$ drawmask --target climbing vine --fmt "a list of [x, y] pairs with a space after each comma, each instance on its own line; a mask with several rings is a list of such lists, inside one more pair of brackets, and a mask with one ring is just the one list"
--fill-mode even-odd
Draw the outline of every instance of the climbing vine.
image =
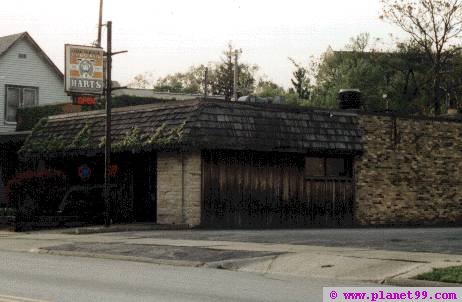
[[88, 148], [90, 147], [91, 131], [92, 124], [88, 121], [86, 121], [85, 125], [77, 134], [73, 139], [70, 145], [67, 146], [66, 149], [83, 149]]
[[[125, 133], [123, 137], [112, 144], [112, 149], [116, 152], [130, 151], [134, 153], [155, 148], [170, 147], [181, 143], [186, 122], [183, 123], [175, 127], [169, 127], [164, 123], [155, 128], [152, 134], [143, 134], [141, 129], [135, 126]], [[64, 138], [63, 135], [51, 136], [44, 140], [34, 139], [30, 142], [26, 142], [24, 146], [19, 152], [23, 153], [27, 152], [42, 153], [57, 151], [69, 151], [86, 150], [92, 148], [92, 129], [95, 123], [87, 120], [85, 124], [75, 136], [71, 138]], [[47, 119], [42, 119], [34, 128], [32, 136], [38, 136], [47, 124]], [[99, 140], [99, 144], [94, 146], [98, 149], [103, 149], [106, 143], [104, 135]]]
[[144, 136], [141, 134], [141, 130], [137, 127], [135, 126], [130, 131], [126, 133], [122, 140], [114, 144], [112, 144], [112, 147], [114, 151], [123, 151], [140, 152], [143, 147]]

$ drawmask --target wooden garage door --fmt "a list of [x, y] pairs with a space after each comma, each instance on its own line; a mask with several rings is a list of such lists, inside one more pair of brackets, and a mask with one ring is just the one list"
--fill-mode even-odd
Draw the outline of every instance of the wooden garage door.
[[[254, 228], [277, 227], [342, 226], [351, 225], [353, 217], [354, 184], [351, 175], [351, 160], [347, 158], [336, 158], [332, 159], [308, 157], [296, 154], [217, 151], [205, 151], [203, 155], [203, 193], [202, 226], [213, 227]], [[334, 171], [342, 165], [342, 171]]]

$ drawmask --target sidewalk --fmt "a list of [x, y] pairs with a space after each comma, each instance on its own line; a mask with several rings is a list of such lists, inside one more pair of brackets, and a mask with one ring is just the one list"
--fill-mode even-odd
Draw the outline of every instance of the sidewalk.
[[462, 265], [462, 255], [375, 250], [360, 248], [329, 247], [298, 245], [202, 240], [185, 240], [158, 238], [144, 238], [122, 233], [76, 235], [53, 232], [39, 232], [24, 234], [2, 232], [0, 236], [0, 250], [47, 253], [61, 255], [106, 258], [148, 262], [153, 263], [211, 267], [266, 274], [287, 275], [303, 277], [363, 281], [371, 281], [380, 283], [399, 284], [418, 274], [439, 267]]

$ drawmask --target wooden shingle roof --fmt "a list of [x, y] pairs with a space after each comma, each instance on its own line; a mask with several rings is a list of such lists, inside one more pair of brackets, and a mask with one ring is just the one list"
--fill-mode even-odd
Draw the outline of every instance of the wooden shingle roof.
[[[112, 117], [113, 152], [171, 149], [222, 149], [291, 152], [303, 153], [312, 152], [325, 152], [354, 154], [362, 152], [361, 134], [358, 126], [356, 114], [350, 112], [332, 111], [294, 106], [233, 102], [218, 100], [170, 101], [156, 104], [119, 108], [113, 110]], [[45, 156], [98, 153], [103, 151], [104, 144], [105, 111], [91, 111], [72, 114], [53, 116], [39, 122], [21, 150], [24, 156]]]

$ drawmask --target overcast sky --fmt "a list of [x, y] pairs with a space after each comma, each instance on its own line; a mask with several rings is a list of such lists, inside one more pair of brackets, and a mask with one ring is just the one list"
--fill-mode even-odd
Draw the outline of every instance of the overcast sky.
[[[351, 37], [363, 32], [369, 32], [372, 36], [386, 38], [389, 33], [400, 33], [395, 27], [379, 20], [380, 7], [379, 0], [182, 0], [133, 0], [129, 1], [115, 0], [104, 0], [104, 20], [113, 20], [113, 49], [130, 51], [114, 58], [114, 79], [126, 84], [137, 74], [148, 72], [153, 74], [154, 78], [174, 72], [186, 70], [190, 65], [219, 61], [222, 53], [229, 41], [243, 50], [242, 62], [260, 65], [262, 75], [285, 87], [289, 86], [292, 69], [288, 56], [306, 64], [311, 55], [319, 55], [330, 46], [336, 49], [342, 48]], [[64, 63], [64, 44], [91, 44], [96, 38], [99, 0], [16, 0], [2, 2], [0, 10], [0, 37], [27, 30], [62, 71]]]

